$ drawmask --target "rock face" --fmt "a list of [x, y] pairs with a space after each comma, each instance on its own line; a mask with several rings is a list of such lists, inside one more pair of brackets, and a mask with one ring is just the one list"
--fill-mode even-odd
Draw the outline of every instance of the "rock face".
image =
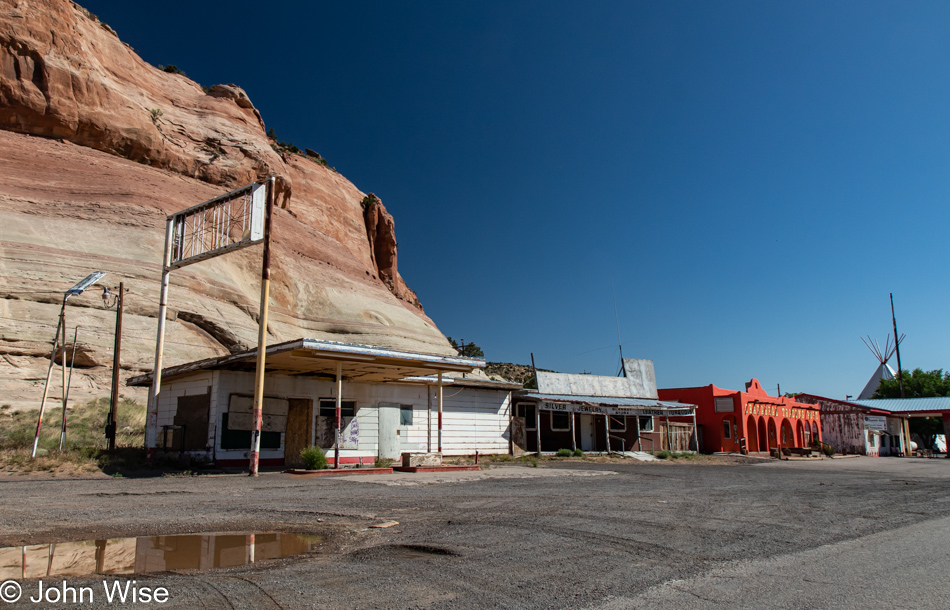
[[[163, 72], [142, 61], [110, 29], [68, 0], [0, 1], [0, 176], [0, 381], [0, 402], [17, 408], [38, 406], [62, 293], [94, 269], [107, 272], [106, 284], [127, 286], [123, 340], [123, 376], [150, 369], [152, 363], [165, 216], [267, 175], [276, 175], [283, 187], [273, 221], [270, 342], [306, 337], [376, 345], [441, 354], [455, 353], [398, 273], [393, 218], [377, 198], [364, 207], [365, 194], [317, 159], [277, 149], [267, 137], [263, 120], [242, 88], [230, 84], [211, 87], [208, 92], [182, 75]], [[251, 248], [173, 271], [171, 276], [165, 362], [171, 365], [239, 350], [256, 344], [261, 250]], [[69, 350], [74, 327], [79, 324], [79, 347], [71, 401], [107, 395], [115, 312], [103, 309], [97, 288], [69, 300], [67, 318]], [[60, 391], [54, 382], [51, 397]]]

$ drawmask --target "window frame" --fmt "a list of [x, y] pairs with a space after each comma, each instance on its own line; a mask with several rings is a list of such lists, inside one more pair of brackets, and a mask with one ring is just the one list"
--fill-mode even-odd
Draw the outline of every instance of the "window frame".
[[[535, 414], [537, 411], [537, 407], [536, 403], [530, 402], [521, 402], [516, 404], [516, 416], [525, 419], [525, 431], [536, 431], [537, 429], [536, 423], [537, 417]], [[528, 417], [527, 412], [530, 408], [532, 412], [531, 417]]]
[[732, 440], [732, 427], [731, 423], [729, 419], [722, 419], [723, 427], [723, 438], [726, 440]]
[[[400, 404], [400, 426], [408, 427], [413, 425], [413, 419], [414, 405], [410, 404]], [[408, 412], [408, 418], [405, 417]]]
[[[563, 411], [550, 411], [550, 430], [553, 431], [563, 432], [571, 430], [571, 420], [570, 422], [571, 413]], [[567, 417], [567, 423], [566, 427], [555, 427], [555, 415], [563, 415]]]
[[[324, 417], [335, 417], [336, 404], [336, 400], [335, 396], [330, 398], [320, 398], [317, 402], [317, 415]], [[358, 410], [358, 405], [356, 400], [344, 400], [341, 401], [341, 417], [355, 417], [356, 413]], [[324, 415], [323, 410], [323, 403], [328, 402], [332, 403], [332, 412], [328, 415]]]
[[[640, 432], [651, 433], [655, 431], [654, 416], [638, 416], [639, 420], [639, 426]], [[649, 427], [644, 426], [644, 420], [649, 420]]]

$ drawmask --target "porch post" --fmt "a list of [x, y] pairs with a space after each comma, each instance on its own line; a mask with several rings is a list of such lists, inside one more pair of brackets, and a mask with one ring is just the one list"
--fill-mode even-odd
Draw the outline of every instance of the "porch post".
[[338, 361], [337, 365], [336, 380], [336, 422], [334, 468], [338, 470], [340, 466], [341, 430], [342, 388], [342, 361]]
[[575, 413], [572, 411], [570, 414], [570, 426], [572, 446], [572, 451], [576, 451], [577, 447], [576, 448], [575, 425]]
[[641, 439], [641, 430], [639, 420], [640, 415], [635, 415], [637, 434], [637, 450], [642, 452]]
[[692, 417], [693, 421], [693, 433], [695, 449], [697, 454], [699, 453], [698, 438], [698, 432], [697, 428], [696, 419], [695, 409], [694, 408]]
[[427, 453], [431, 453], [431, 428], [432, 420], [431, 415], [432, 407], [431, 392], [431, 388], [429, 384], [426, 384], [427, 404]]
[[607, 453], [608, 457], [611, 451], [610, 441], [609, 426], [609, 421], [610, 415], [606, 413], [604, 414], [605, 428], [605, 436]]
[[541, 457], [541, 446], [540, 409], [540, 403], [536, 403], [535, 408], [536, 431], [537, 447], [537, 451], [538, 457]]
[[665, 418], [666, 426], [667, 448], [667, 450], [672, 451], [671, 440], [670, 426], [669, 422], [669, 418], [668, 414]]
[[438, 372], [437, 404], [438, 412], [438, 451], [441, 456], [443, 449], [443, 395], [442, 372]]

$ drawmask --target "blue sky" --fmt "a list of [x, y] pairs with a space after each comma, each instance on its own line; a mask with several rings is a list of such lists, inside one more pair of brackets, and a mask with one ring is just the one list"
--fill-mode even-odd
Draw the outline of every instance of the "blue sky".
[[203, 85], [234, 81], [244, 88], [278, 138], [317, 150], [360, 189], [377, 193], [396, 218], [400, 271], [444, 333], [482, 345], [488, 359], [526, 363], [534, 352], [538, 366], [569, 372], [617, 373], [615, 294], [624, 355], [654, 359], [661, 387], [715, 384], [736, 389], [755, 376], [765, 387], [842, 397], [859, 393], [877, 364], [858, 338], [868, 333], [882, 342], [891, 329], [888, 293], [895, 293], [904, 368], [948, 368], [947, 198], [950, 191], [950, 4], [943, 2], [481, 2], [165, 2], [157, 5], [93, 0], [83, 2], [151, 64], [174, 64]]

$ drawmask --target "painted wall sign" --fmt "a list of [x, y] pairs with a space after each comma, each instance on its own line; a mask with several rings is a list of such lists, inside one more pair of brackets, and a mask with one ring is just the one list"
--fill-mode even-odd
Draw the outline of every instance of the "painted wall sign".
[[796, 419], [811, 420], [819, 421], [819, 414], [816, 410], [785, 407], [770, 404], [752, 403], [747, 403], [744, 407], [747, 415], [758, 415]]
[[659, 409], [627, 407], [614, 407], [561, 402], [542, 402], [539, 407], [541, 410], [567, 412], [615, 415], [627, 415], [671, 417], [693, 416], [693, 410], [689, 408]]

